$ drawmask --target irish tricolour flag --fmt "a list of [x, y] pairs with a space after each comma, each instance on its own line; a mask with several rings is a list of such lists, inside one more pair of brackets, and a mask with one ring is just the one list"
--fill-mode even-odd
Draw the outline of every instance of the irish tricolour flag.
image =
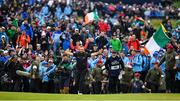
[[85, 24], [87, 24], [92, 21], [97, 20], [99, 20], [99, 16], [98, 16], [97, 12], [94, 11], [94, 12], [87, 13], [85, 17]]
[[145, 46], [145, 50], [146, 54], [150, 54], [151, 55], [156, 51], [158, 51], [166, 45], [170, 40], [170, 39], [166, 34], [167, 31], [166, 30], [162, 24], [161, 25], [160, 27], [150, 39]]

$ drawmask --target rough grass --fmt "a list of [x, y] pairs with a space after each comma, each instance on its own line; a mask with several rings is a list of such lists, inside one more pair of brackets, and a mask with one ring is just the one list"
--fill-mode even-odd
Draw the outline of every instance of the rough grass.
[[32, 93], [10, 92], [0, 92], [0, 100], [18, 100], [16, 101], [23, 100], [52, 100], [69, 101], [86, 101], [84, 100], [93, 101], [180, 101], [180, 94], [113, 94], [95, 95], [76, 95], [70, 94], [66, 95], [60, 94], [48, 94]]

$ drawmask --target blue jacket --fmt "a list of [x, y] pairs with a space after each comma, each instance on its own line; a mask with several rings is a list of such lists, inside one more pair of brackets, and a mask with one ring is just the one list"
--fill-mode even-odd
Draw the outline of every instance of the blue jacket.
[[57, 6], [56, 9], [55, 15], [58, 20], [61, 20], [63, 16], [61, 7], [59, 6]]
[[64, 14], [66, 15], [70, 15], [72, 13], [72, 9], [71, 6], [66, 6], [64, 10]]
[[46, 5], [42, 7], [41, 11], [42, 15], [47, 16], [49, 13], [49, 7]]
[[124, 63], [124, 65], [128, 65], [129, 61], [130, 62], [129, 58], [125, 56], [125, 57], [122, 58], [122, 59]]
[[[50, 80], [49, 75], [54, 72], [55, 72], [55, 69], [56, 69], [56, 65], [53, 64], [51, 67], [41, 66], [41, 68], [40, 68], [40, 73], [42, 75], [42, 82], [48, 82]], [[49, 68], [50, 68], [50, 69]], [[49, 70], [48, 69], [49, 69]]]
[[23, 20], [28, 18], [28, 13], [25, 11], [21, 13], [21, 14]]
[[29, 25], [22, 24], [21, 26], [21, 30], [25, 30], [27, 35], [29, 35], [32, 40], [33, 38], [33, 33], [34, 35], [33, 31], [32, 26], [28, 24]]
[[160, 62], [157, 58], [153, 57], [152, 56], [150, 63], [150, 69], [154, 68], [154, 63], [157, 62], [159, 63]]
[[[88, 62], [90, 66], [90, 68], [94, 68], [96, 65], [98, 61], [99, 60], [100, 60], [98, 57], [97, 59], [93, 59], [95, 60], [91, 59], [88, 61]], [[101, 61], [102, 59], [103, 64], [105, 64], [106, 60], [107, 59], [102, 58]]]
[[142, 65], [142, 71], [147, 71], [149, 66], [150, 62], [147, 56], [145, 55], [141, 55], [143, 60]]
[[34, 5], [35, 1], [36, 0], [28, 0], [28, 4], [32, 6]]
[[63, 50], [66, 50], [70, 48], [70, 40], [66, 40], [66, 38], [63, 42], [63, 46], [62, 44]]
[[133, 72], [141, 72], [142, 70], [142, 58], [140, 54], [138, 53], [137, 53], [132, 60], [133, 66], [132, 64], [133, 70]]
[[60, 44], [60, 37], [62, 34], [62, 32], [60, 31], [55, 31], [52, 36], [53, 41], [57, 43], [58, 41]]

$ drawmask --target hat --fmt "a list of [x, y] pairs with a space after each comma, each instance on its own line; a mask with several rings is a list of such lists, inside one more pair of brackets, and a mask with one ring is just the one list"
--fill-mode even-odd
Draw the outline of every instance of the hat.
[[5, 38], [5, 35], [2, 35], [1, 38]]
[[173, 49], [174, 47], [170, 44], [168, 44], [166, 48], [169, 49]]
[[153, 56], [158, 56], [158, 52], [156, 50], [153, 54]]
[[125, 67], [129, 68], [133, 68], [132, 67], [131, 65], [125, 65]]
[[52, 27], [48, 26], [47, 25], [47, 29], [50, 29]]
[[4, 50], [4, 52], [2, 53], [7, 54], [8, 52], [8, 50]]
[[113, 50], [112, 53], [117, 53], [117, 52]]
[[113, 33], [112, 36], [116, 36], [116, 33]]
[[154, 62], [154, 66], [156, 64], [160, 64], [157, 62], [158, 61]]
[[135, 73], [135, 77], [140, 77], [142, 75], [139, 73]]
[[102, 64], [103, 63], [102, 60], [98, 60], [97, 63], [97, 64], [101, 63]]

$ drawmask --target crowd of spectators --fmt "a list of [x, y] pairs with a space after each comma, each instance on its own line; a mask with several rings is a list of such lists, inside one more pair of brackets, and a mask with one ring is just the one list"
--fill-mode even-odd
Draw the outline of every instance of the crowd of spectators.
[[[170, 19], [180, 19], [180, 9], [176, 8], [171, 5], [164, 6], [151, 3], [129, 5], [120, 2], [116, 4], [111, 4], [100, 2], [91, 2], [88, 0], [0, 0], [0, 82], [0, 91], [32, 92], [55, 93], [69, 94], [67, 93], [84, 94], [129, 93], [134, 93], [151, 92], [155, 93], [160, 92], [165, 92], [169, 93], [174, 92], [180, 93], [180, 24], [173, 28]], [[151, 36], [155, 33], [156, 29], [152, 24], [150, 19], [151, 17], [162, 18], [162, 23], [168, 32], [167, 34], [171, 39], [167, 46], [156, 52], [150, 55], [145, 54], [144, 46], [148, 41]], [[84, 16], [90, 12], [95, 12], [99, 15], [99, 20], [95, 20], [88, 23], [84, 23]]]

